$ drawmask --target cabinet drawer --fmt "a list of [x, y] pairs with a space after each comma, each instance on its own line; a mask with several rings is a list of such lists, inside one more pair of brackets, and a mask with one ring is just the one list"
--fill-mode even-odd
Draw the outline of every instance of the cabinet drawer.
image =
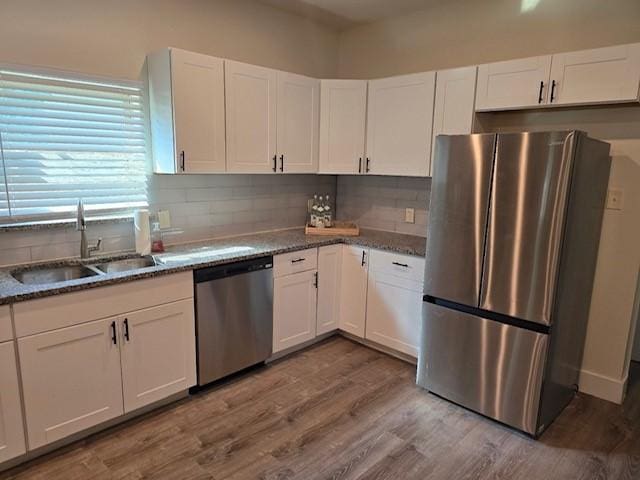
[[0, 306], [0, 342], [2, 342], [13, 339], [13, 334], [11, 320], [11, 314], [9, 304], [4, 306]]
[[282, 276], [305, 271], [317, 269], [317, 248], [313, 248], [310, 249], [274, 256], [274, 277], [276, 278]]
[[422, 282], [424, 277], [425, 259], [418, 257], [398, 254], [376, 250], [371, 250], [370, 257], [370, 262], [369, 269], [378, 272], [390, 274], [395, 276], [412, 280]]

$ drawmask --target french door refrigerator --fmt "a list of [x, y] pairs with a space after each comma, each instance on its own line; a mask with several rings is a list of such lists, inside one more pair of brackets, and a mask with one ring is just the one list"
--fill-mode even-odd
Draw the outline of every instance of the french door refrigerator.
[[582, 131], [437, 136], [428, 226], [423, 311], [422, 345], [418, 365], [418, 384], [442, 397], [535, 436], [539, 435], [570, 401], [577, 389], [610, 167], [609, 144], [590, 138]]

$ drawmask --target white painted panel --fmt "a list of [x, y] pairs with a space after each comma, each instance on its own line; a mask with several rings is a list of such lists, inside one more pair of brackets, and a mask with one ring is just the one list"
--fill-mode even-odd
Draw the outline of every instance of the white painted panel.
[[[215, 173], [224, 172], [226, 168], [224, 84], [224, 71], [222, 59], [175, 49], [171, 49], [172, 94], [173, 98], [177, 169], [179, 173], [184, 160], [184, 173]], [[180, 158], [184, 151], [184, 159]]]
[[278, 172], [291, 173], [313, 173], [318, 172], [319, 138], [320, 80], [284, 72], [278, 72], [277, 117], [277, 128]]
[[237, 173], [274, 173], [277, 135], [276, 130], [276, 113], [277, 75], [275, 70], [232, 61], [225, 61], [225, 68], [227, 147], [227, 171]]
[[295, 273], [316, 269], [318, 264], [317, 263], [318, 249], [316, 248], [309, 249], [298, 251], [277, 255], [274, 258], [274, 277], [278, 277]]
[[26, 449], [21, 402], [20, 397], [14, 342], [0, 343], [0, 463], [25, 453]]
[[551, 74], [551, 80], [555, 83], [554, 96], [549, 103], [561, 105], [573, 105], [603, 103], [634, 102], [638, 101], [638, 91], [640, 83], [640, 44], [630, 44], [582, 51], [557, 54], [553, 55]]
[[274, 279], [274, 297], [273, 354], [312, 339], [316, 336], [316, 312], [317, 300], [316, 271], [307, 271]]
[[320, 173], [339, 174], [344, 173], [351, 174], [362, 173], [365, 145], [365, 129], [367, 102], [367, 81], [361, 80], [321, 80], [320, 135]]
[[476, 98], [476, 111], [504, 110], [531, 107], [536, 107], [547, 104], [549, 86], [549, 80], [551, 65], [551, 55], [546, 56], [533, 57], [481, 65], [478, 68], [478, 74]]
[[370, 260], [369, 271], [375, 271], [392, 275], [403, 278], [409, 279], [418, 282], [424, 282], [425, 258], [399, 254], [396, 253], [372, 249], [370, 252]]
[[366, 334], [367, 339], [414, 357], [418, 357], [418, 350], [421, 325], [422, 295], [422, 283], [370, 269], [368, 283]]
[[418, 73], [370, 81], [368, 90], [366, 160], [365, 165], [366, 173], [382, 175], [426, 176], [429, 174], [429, 163], [431, 151], [432, 128], [435, 86], [435, 72]]
[[0, 342], [7, 341], [13, 339], [13, 333], [11, 317], [11, 311], [9, 305], [0, 306]]
[[[341, 279], [342, 259], [342, 245], [336, 245], [326, 246], [318, 248], [318, 295], [317, 318], [317, 335], [319, 335], [339, 328], [339, 313], [341, 289], [342, 285]], [[345, 292], [347, 296], [351, 292]]]
[[113, 324], [117, 325], [117, 318], [110, 318], [19, 339], [18, 344], [23, 386], [25, 411], [29, 446], [30, 451], [123, 414], [123, 405], [119, 346], [113, 342]]
[[14, 317], [16, 321], [16, 333], [18, 338], [94, 320], [179, 300], [193, 297], [193, 273], [189, 271], [155, 278], [133, 281], [125, 283], [21, 302], [14, 305]]
[[189, 299], [127, 314], [122, 321], [121, 351], [124, 404], [125, 413], [155, 402], [187, 389], [196, 384], [195, 332], [194, 309], [193, 300]]
[[342, 286], [341, 291], [350, 293], [340, 296], [339, 327], [340, 329], [357, 336], [364, 338], [365, 333], [366, 313], [367, 283], [367, 273], [369, 262], [369, 249], [347, 245], [343, 245], [342, 262], [342, 273], [341, 278]]

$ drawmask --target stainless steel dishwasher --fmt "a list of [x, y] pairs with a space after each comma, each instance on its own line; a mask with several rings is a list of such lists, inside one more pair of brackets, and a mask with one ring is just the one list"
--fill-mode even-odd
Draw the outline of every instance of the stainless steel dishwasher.
[[198, 385], [201, 386], [248, 367], [265, 361], [272, 353], [273, 307], [273, 257], [265, 257], [257, 259], [233, 263], [226, 265], [194, 270], [196, 312]]

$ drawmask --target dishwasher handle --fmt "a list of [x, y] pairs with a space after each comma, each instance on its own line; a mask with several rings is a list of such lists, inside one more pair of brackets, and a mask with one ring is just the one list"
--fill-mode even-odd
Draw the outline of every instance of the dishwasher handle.
[[200, 283], [251, 272], [273, 268], [273, 256], [268, 256], [250, 260], [230, 263], [222, 265], [198, 269], [194, 271], [194, 283]]

